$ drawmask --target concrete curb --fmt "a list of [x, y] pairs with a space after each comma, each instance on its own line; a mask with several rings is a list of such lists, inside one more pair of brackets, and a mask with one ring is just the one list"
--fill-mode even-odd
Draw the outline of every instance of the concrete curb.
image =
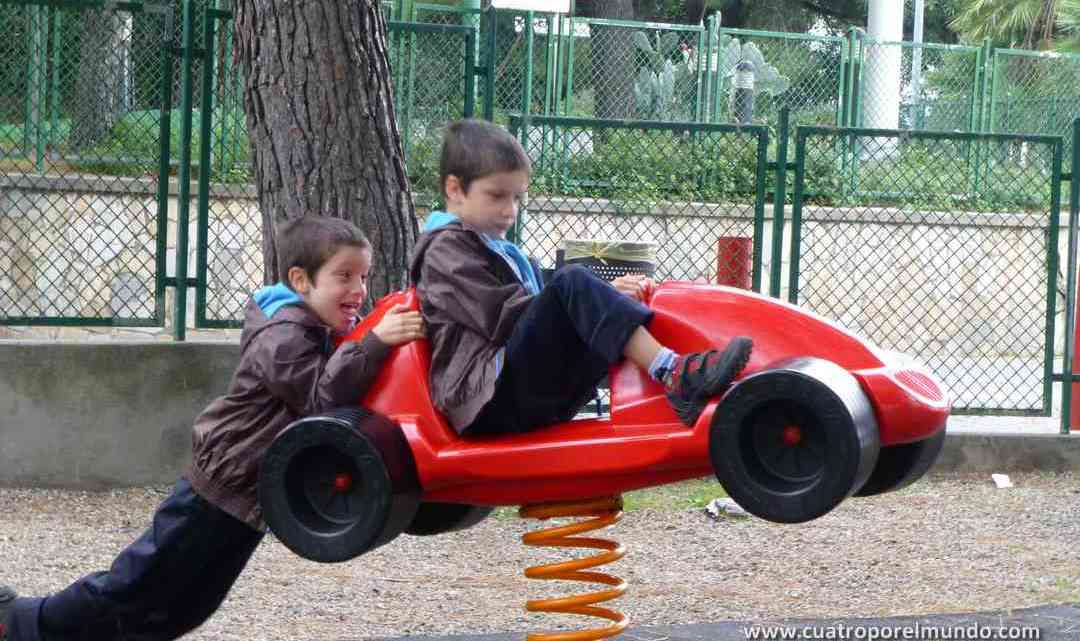
[[947, 436], [941, 455], [931, 471], [986, 473], [1036, 471], [1057, 472], [1080, 471], [1080, 435], [1030, 434], [1005, 434], [951, 433]]

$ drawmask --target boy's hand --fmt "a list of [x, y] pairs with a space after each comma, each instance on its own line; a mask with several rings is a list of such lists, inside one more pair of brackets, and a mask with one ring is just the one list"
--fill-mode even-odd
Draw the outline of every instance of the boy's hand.
[[425, 338], [425, 330], [423, 321], [420, 313], [416, 311], [407, 311], [403, 305], [397, 304], [390, 308], [372, 331], [383, 343], [392, 346], [399, 345], [417, 339]]
[[643, 302], [651, 292], [654, 287], [652, 280], [641, 274], [628, 274], [614, 279], [611, 283], [618, 291], [631, 298]]

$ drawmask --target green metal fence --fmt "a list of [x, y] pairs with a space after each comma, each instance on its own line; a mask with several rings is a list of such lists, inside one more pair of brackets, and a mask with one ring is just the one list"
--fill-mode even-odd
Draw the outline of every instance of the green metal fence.
[[[836, 320], [883, 347], [914, 355], [941, 376], [953, 393], [956, 413], [1049, 414], [1057, 301], [1059, 206], [1063, 141], [1058, 137], [915, 132], [857, 129], [799, 128], [796, 135], [795, 176], [788, 299]], [[873, 192], [854, 196], [845, 187], [844, 169], [853, 167], [856, 153], [883, 162]], [[969, 158], [988, 159], [989, 170], [975, 183], [964, 163]], [[1026, 163], [1007, 152], [1018, 143], [1028, 146]]]
[[727, 279], [750, 276], [754, 288], [760, 288], [765, 241], [764, 215], [766, 163], [769, 135], [766, 127], [646, 122], [637, 123], [556, 117], [511, 118], [511, 128], [535, 163], [526, 207], [517, 230], [519, 243], [547, 269], [556, 266], [556, 255], [566, 238], [657, 242], [657, 278], [716, 282], [718, 275], [718, 244], [722, 238], [744, 238], [752, 241], [752, 258], [748, 274], [722, 274]]
[[[851, 39], [855, 67], [852, 74], [853, 123], [863, 126], [884, 126], [903, 129], [949, 131], [977, 131], [979, 127], [980, 93], [984, 69], [984, 48], [966, 46], [903, 42], [880, 42], [864, 36]], [[880, 81], [889, 77], [891, 73], [899, 73], [900, 87], [884, 84]]]
[[149, 183], [136, 177], [167, 175], [170, 161], [173, 52], [171, 46], [173, 13], [170, 5], [126, 3], [106, 12], [92, 2], [33, 4], [0, 5], [0, 133], [0, 321], [6, 324], [159, 326], [164, 318], [166, 204], [169, 180]]
[[785, 107], [790, 109], [795, 122], [802, 124], [839, 125], [846, 100], [846, 75], [849, 53], [847, 41], [838, 37], [733, 29], [715, 29], [716, 16], [710, 18], [708, 44], [709, 55], [705, 62], [707, 106], [705, 111], [709, 122], [727, 122], [731, 120], [731, 101], [734, 67], [740, 60], [746, 58], [755, 60], [755, 120], [775, 126], [779, 124], [780, 110]]
[[1074, 119], [1080, 115], [1080, 55], [1003, 49], [993, 51], [989, 93], [985, 108], [987, 115], [986, 131], [1003, 133], [1034, 133], [1065, 136], [1066, 144], [1066, 166], [1071, 164], [1071, 136], [1069, 130]]

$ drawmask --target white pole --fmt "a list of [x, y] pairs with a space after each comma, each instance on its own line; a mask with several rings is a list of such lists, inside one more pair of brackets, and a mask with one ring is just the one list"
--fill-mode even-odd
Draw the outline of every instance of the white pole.
[[[899, 45], [877, 45], [872, 42], [867, 49], [866, 66], [864, 71], [865, 87], [863, 100], [866, 126], [874, 128], [898, 129], [901, 85], [901, 67], [902, 53]], [[901, 42], [903, 35], [904, 0], [869, 0], [868, 35], [872, 41], [885, 42]]]
[[911, 74], [912, 99], [916, 110], [922, 110], [921, 81], [922, 49], [924, 22], [924, 0], [914, 0], [914, 13], [913, 48]]

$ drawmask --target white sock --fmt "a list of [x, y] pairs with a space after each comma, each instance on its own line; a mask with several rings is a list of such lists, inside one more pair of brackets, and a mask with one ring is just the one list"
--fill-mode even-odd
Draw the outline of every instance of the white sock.
[[674, 366], [678, 356], [675, 352], [665, 347], [661, 347], [648, 369], [649, 376], [658, 382], [665, 383], [664, 378]]

